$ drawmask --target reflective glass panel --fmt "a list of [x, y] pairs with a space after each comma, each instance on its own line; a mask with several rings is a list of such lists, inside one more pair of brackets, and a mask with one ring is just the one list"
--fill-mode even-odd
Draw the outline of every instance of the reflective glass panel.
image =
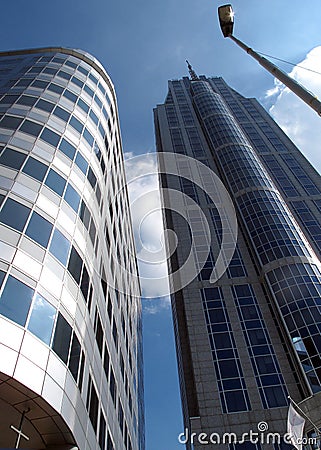
[[51, 338], [56, 313], [56, 309], [49, 303], [40, 295], [36, 294], [32, 305], [32, 309], [29, 321], [28, 328], [32, 333], [49, 346]]
[[33, 212], [26, 231], [26, 235], [41, 245], [46, 248], [48, 244], [50, 235], [53, 227], [53, 225], [39, 214], [35, 212]]
[[29, 208], [9, 198], [8, 198], [2, 209], [0, 213], [0, 222], [1, 222], [19, 231], [22, 231], [27, 220], [30, 210]]
[[65, 266], [66, 266], [70, 247], [70, 243], [66, 237], [57, 229], [55, 229], [53, 235], [49, 251]]
[[9, 276], [0, 299], [0, 313], [6, 317], [12, 320], [16, 323], [23, 326], [25, 325], [26, 320], [30, 306], [34, 292], [34, 290], [15, 278], [11, 276]]

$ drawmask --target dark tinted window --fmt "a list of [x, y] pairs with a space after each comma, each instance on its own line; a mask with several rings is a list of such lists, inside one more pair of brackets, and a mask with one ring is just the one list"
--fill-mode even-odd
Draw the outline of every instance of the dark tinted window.
[[19, 104], [21, 104], [27, 106], [31, 106], [35, 104], [37, 100], [37, 98], [32, 96], [22, 95], [18, 101], [16, 102]]
[[57, 146], [60, 139], [60, 137], [58, 134], [47, 128], [44, 128], [44, 129], [40, 137], [42, 139], [48, 143], [55, 147]]
[[74, 158], [76, 151], [75, 147], [71, 144], [65, 139], [63, 138], [59, 146], [59, 148], [66, 156], [72, 160]]
[[50, 252], [65, 266], [66, 266], [70, 247], [70, 243], [66, 237], [57, 229], [55, 229], [54, 232], [51, 243], [50, 248]]
[[61, 313], [59, 313], [54, 336], [53, 345], [52, 347], [55, 352], [62, 360], [65, 364], [67, 363], [70, 344], [72, 328], [71, 327]]
[[26, 133], [37, 137], [40, 133], [43, 127], [44, 126], [37, 123], [36, 123], [27, 119], [26, 119], [20, 128], [20, 132], [21, 131]]
[[81, 350], [81, 347], [78, 339], [75, 333], [74, 332], [72, 343], [70, 354], [69, 363], [69, 371], [70, 369], [72, 375], [76, 382], [77, 382], [77, 378], [79, 366]]
[[68, 265], [68, 269], [70, 273], [75, 280], [78, 284], [80, 283], [80, 279], [83, 262], [80, 256], [74, 247], [72, 247]]
[[94, 92], [89, 86], [85, 85], [84, 88], [85, 92], [86, 91], [88, 95], [92, 97], [94, 96]]
[[86, 127], [83, 135], [86, 140], [90, 146], [93, 146], [94, 140], [93, 136], [91, 134], [87, 129]]
[[48, 168], [46, 165], [35, 159], [31, 157], [30, 156], [22, 170], [22, 171], [27, 174], [31, 176], [41, 182], [44, 178]]
[[48, 86], [48, 90], [49, 90], [58, 94], [61, 94], [63, 92], [64, 88], [60, 86], [53, 83], [52, 83]]
[[71, 82], [80, 87], [80, 89], [83, 85], [83, 82], [74, 76], [73, 78], [72, 76]]
[[72, 117], [69, 123], [70, 123], [70, 125], [80, 133], [81, 133], [83, 129], [83, 125], [76, 117], [72, 116]]
[[90, 109], [88, 105], [80, 98], [79, 99], [77, 103], [80, 108], [85, 112], [88, 113], [89, 109]]
[[55, 192], [59, 195], [62, 196], [66, 182], [66, 180], [55, 171], [51, 168], [46, 179], [45, 184], [49, 187]]
[[68, 184], [64, 198], [66, 202], [70, 205], [75, 212], [77, 212], [79, 207], [80, 200], [80, 196], [74, 188], [69, 184]]
[[23, 326], [25, 325], [26, 320], [34, 292], [34, 290], [15, 278], [11, 276], [9, 276], [0, 299], [0, 313], [6, 317]]
[[80, 152], [78, 152], [76, 158], [75, 162], [76, 164], [82, 172], [86, 175], [87, 170], [88, 166], [88, 164], [84, 157], [82, 156]]
[[32, 83], [33, 88], [34, 87], [41, 88], [41, 89], [45, 89], [47, 86], [48, 84], [49, 83], [41, 80], [37, 80]]
[[57, 77], [58, 76], [64, 79], [69, 80], [71, 77], [72, 76], [68, 73], [62, 70], [61, 70], [57, 73]]
[[27, 155], [9, 148], [8, 148], [3, 151], [3, 152], [0, 157], [0, 164], [10, 167], [14, 169], [19, 170], [23, 164], [27, 156]]
[[11, 105], [17, 101], [19, 97], [19, 95], [6, 95], [0, 100], [0, 104], [7, 104]]
[[67, 122], [70, 116], [70, 113], [69, 113], [61, 107], [57, 106], [54, 111], [53, 114], [55, 115], [64, 121]]
[[41, 245], [46, 248], [48, 244], [50, 235], [52, 230], [52, 224], [37, 213], [33, 212], [26, 231], [26, 235]]
[[81, 66], [78, 66], [77, 70], [83, 74], [87, 76], [89, 72], [87, 71], [89, 70], [87, 70]]
[[35, 106], [40, 109], [47, 112], [51, 112], [53, 109], [55, 105], [54, 104], [42, 99], [40, 99]]
[[73, 103], [76, 103], [77, 100], [77, 96], [68, 90], [66, 90], [63, 95]]
[[24, 227], [30, 212], [29, 208], [9, 198], [8, 198], [2, 209], [0, 213], [0, 222], [1, 222], [19, 231], [22, 231]]
[[23, 120], [23, 118], [7, 115], [5, 116], [4, 116], [0, 123], [0, 127], [10, 129], [17, 129]]

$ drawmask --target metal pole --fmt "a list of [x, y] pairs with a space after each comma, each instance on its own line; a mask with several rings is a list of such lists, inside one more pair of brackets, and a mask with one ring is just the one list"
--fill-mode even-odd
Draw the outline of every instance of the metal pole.
[[314, 95], [309, 92], [300, 84], [291, 78], [284, 72], [268, 60], [260, 55], [237, 38], [230, 34], [228, 37], [231, 39], [251, 56], [256, 60], [267, 70], [299, 97], [320, 115], [321, 115], [321, 103]]

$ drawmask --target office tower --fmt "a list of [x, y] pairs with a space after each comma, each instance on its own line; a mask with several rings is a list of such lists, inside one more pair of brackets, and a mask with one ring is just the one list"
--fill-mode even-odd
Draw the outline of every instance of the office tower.
[[[167, 242], [172, 302], [184, 421], [189, 434], [188, 449], [191, 444], [191, 433], [195, 432], [194, 449], [203, 448], [196, 440], [200, 433], [218, 433], [222, 439], [223, 433], [234, 432], [239, 437], [248, 431], [285, 434], [289, 395], [314, 422], [320, 427], [321, 385], [321, 288], [320, 265], [321, 237], [321, 177], [256, 100], [243, 97], [227, 85], [222, 78], [198, 77], [190, 66], [190, 78], [170, 81], [165, 104], [157, 106], [154, 113], [161, 186], [163, 190], [163, 200], [165, 228], [176, 232], [178, 244], [170, 233]], [[223, 275], [213, 283], [210, 278], [222, 244], [224, 229], [231, 225], [233, 217], [224, 217], [218, 193], [216, 202], [207, 192], [213, 182], [210, 177], [197, 184], [198, 163], [203, 163], [218, 177], [227, 190], [235, 208], [238, 234], [234, 254]], [[195, 274], [194, 280], [184, 286], [184, 272], [182, 268], [194, 241], [192, 252], [196, 268], [201, 257], [205, 262]], [[264, 442], [243, 444], [247, 448], [274, 448]], [[207, 448], [228, 448], [215, 436], [216, 443]], [[208, 226], [210, 231], [209, 251], [204, 255]], [[313, 426], [307, 421], [305, 430], [313, 433]], [[230, 448], [243, 448], [232, 442]], [[187, 194], [177, 198], [177, 192]]]
[[110, 78], [97, 60], [85, 52], [60, 47], [0, 53], [0, 104], [1, 226], [0, 277], [1, 281], [0, 322], [0, 447], [14, 447], [18, 437], [22, 448], [58, 448], [143, 450], [144, 444], [140, 292], [124, 171], [115, 92]]

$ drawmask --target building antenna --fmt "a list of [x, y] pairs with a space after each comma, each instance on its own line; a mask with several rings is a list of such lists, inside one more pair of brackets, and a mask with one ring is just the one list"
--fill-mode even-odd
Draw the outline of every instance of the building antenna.
[[199, 78], [194, 70], [188, 60], [186, 60], [186, 62], [188, 66], [189, 73], [192, 81], [196, 81], [200, 79]]

